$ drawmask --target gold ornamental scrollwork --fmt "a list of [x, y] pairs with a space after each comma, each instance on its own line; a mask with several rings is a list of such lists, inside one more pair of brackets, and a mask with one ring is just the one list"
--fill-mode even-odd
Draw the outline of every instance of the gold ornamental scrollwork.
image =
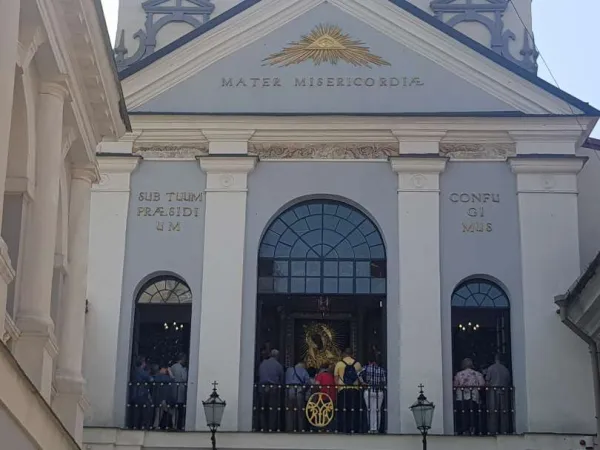
[[311, 395], [307, 402], [305, 409], [305, 414], [308, 422], [311, 425], [318, 428], [323, 428], [329, 425], [332, 421], [334, 417], [334, 404], [332, 399], [327, 393], [319, 392]]

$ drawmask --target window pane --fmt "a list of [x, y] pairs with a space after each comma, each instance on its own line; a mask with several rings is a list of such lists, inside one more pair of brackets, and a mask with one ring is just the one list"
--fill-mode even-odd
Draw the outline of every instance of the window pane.
[[347, 240], [343, 240], [336, 248], [336, 250], [340, 258], [345, 258], [352, 259], [356, 256], [354, 250], [350, 244]]
[[275, 278], [275, 287], [274, 291], [278, 293], [287, 293], [288, 291], [288, 279], [286, 278]]
[[370, 279], [368, 278], [357, 278], [356, 281], [356, 293], [358, 293], [365, 294], [370, 293]]
[[323, 210], [324, 214], [328, 214], [335, 215], [338, 207], [336, 204], [326, 203], [324, 206]]
[[371, 280], [371, 292], [375, 294], [382, 294], [386, 292], [386, 279], [374, 278], [372, 279]]
[[307, 278], [306, 281], [306, 292], [309, 293], [320, 293], [321, 289], [320, 283], [321, 279], [319, 278]]
[[297, 240], [291, 251], [291, 257], [294, 258], [306, 258], [307, 256], [309, 251], [309, 247], [301, 240]]
[[325, 261], [324, 264], [324, 275], [327, 276], [333, 276], [337, 277], [338, 273], [338, 262], [336, 261]]
[[329, 215], [325, 215], [324, 217], [323, 215], [323, 228], [327, 230], [335, 230], [338, 225], [340, 221], [340, 218], [333, 216]]
[[352, 211], [349, 217], [348, 216], [348, 221], [354, 225], [357, 226], [366, 220], [362, 213], [360, 213], [356, 211]]
[[321, 274], [321, 265], [320, 261], [307, 261], [307, 275], [310, 276], [320, 276]]
[[284, 213], [280, 216], [281, 220], [286, 224], [289, 226], [295, 222], [296, 222], [297, 218], [293, 211], [293, 210]]
[[377, 232], [374, 226], [370, 220], [365, 220], [358, 228], [365, 236], [370, 234], [374, 232]]
[[310, 204], [309, 206], [309, 210], [311, 214], [321, 214], [323, 210], [322, 206], [324, 206], [321, 204]]
[[382, 242], [380, 235], [377, 233], [373, 233], [367, 236], [366, 237], [367, 243], [371, 246], [379, 245], [383, 243]]
[[288, 269], [289, 271], [289, 269], [287, 260], [278, 260], [274, 261], [274, 267], [273, 274], [277, 276], [285, 276], [289, 275]]
[[304, 234], [309, 231], [308, 223], [304, 220], [299, 220], [291, 226], [292, 230], [296, 232], [300, 236]]
[[273, 278], [269, 277], [262, 277], [260, 278], [259, 279], [259, 283], [258, 288], [259, 292], [272, 292], [273, 290]]
[[273, 275], [274, 273], [274, 261], [270, 259], [261, 259], [258, 263], [258, 273], [259, 277], [268, 277]]
[[275, 251], [275, 255], [273, 256], [280, 257], [289, 257], [290, 253], [291, 247], [281, 243], [279, 243], [276, 248]]
[[356, 263], [356, 276], [361, 277], [368, 277], [372, 276], [371, 271], [371, 263], [368, 261], [359, 261], [357, 262]]
[[320, 216], [312, 216], [308, 217], [305, 219], [311, 231], [312, 230], [317, 230], [321, 229], [322, 225], [322, 216], [318, 215]]
[[340, 278], [339, 281], [339, 293], [353, 293], [353, 281], [355, 281], [351, 278]]
[[339, 266], [339, 273], [340, 277], [353, 277], [354, 275], [353, 262], [349, 261], [340, 261]]
[[383, 259], [385, 256], [385, 251], [383, 245], [376, 245], [378, 246], [371, 247], [371, 257], [374, 259]]
[[367, 244], [365, 243], [364, 243], [354, 248], [354, 253], [356, 258], [365, 259], [367, 259], [371, 257], [371, 253], [369, 248]]
[[306, 274], [305, 269], [305, 261], [292, 261], [291, 264], [291, 275], [294, 276], [303, 276]]
[[297, 217], [302, 218], [308, 216], [310, 213], [307, 205], [300, 205], [294, 210]]
[[380, 278], [385, 278], [386, 276], [386, 262], [384, 261], [372, 261], [370, 264], [370, 275], [371, 277]]
[[279, 219], [278, 219], [271, 225], [270, 230], [271, 230], [279, 235], [283, 234], [283, 232], [287, 229], [287, 225], [286, 225]]
[[294, 293], [304, 293], [305, 291], [305, 279], [303, 278], [292, 278], [291, 281], [291, 292]]
[[324, 287], [323, 292], [326, 293], [337, 293], [338, 291], [338, 282], [337, 278], [325, 278], [324, 281]]
[[259, 256], [262, 258], [263, 257], [273, 257], [275, 252], [275, 248], [273, 246], [265, 244], [261, 244]]
[[280, 236], [279, 234], [273, 233], [275, 232], [268, 230], [265, 234], [262, 241], [264, 243], [272, 245], [276, 245], [279, 240]]
[[281, 237], [279, 241], [287, 245], [292, 246], [297, 241], [298, 237], [296, 233], [295, 233], [290, 229], [287, 229]]
[[340, 220], [340, 221], [336, 229], [336, 231], [342, 235], [342, 236], [346, 236], [351, 233], [354, 228], [354, 225], [345, 220]]

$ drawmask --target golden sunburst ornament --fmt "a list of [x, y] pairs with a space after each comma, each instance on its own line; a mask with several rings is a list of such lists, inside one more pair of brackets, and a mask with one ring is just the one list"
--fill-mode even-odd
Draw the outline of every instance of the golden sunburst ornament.
[[313, 29], [308, 35], [304, 35], [299, 42], [292, 42], [280, 52], [271, 55], [265, 59], [263, 65], [267, 65], [284, 67], [301, 63], [311, 59], [316, 66], [325, 63], [336, 65], [340, 60], [358, 67], [387, 66], [392, 65], [380, 57], [371, 53], [370, 48], [360, 41], [352, 39], [348, 34], [344, 33], [338, 25], [320, 24]]

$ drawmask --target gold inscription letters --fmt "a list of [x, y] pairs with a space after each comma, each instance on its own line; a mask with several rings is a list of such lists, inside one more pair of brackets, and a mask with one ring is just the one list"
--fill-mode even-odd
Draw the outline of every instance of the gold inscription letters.
[[398, 77], [295, 77], [288, 79], [277, 77], [223, 77], [221, 80], [221, 88], [258, 88], [262, 89], [287, 87], [300, 88], [360, 88], [364, 87], [371, 88], [391, 88], [395, 89], [406, 88], [417, 88], [426, 85], [419, 76], [400, 76]]
[[466, 218], [462, 223], [462, 232], [475, 234], [480, 233], [490, 233], [494, 230], [493, 223], [489, 221], [485, 213], [496, 204], [500, 204], [500, 194], [494, 193], [458, 193], [454, 192], [449, 195], [449, 200], [454, 204], [464, 206]]
[[155, 230], [163, 232], [180, 232], [182, 228], [182, 221], [186, 219], [195, 219], [200, 217], [201, 208], [195, 205], [203, 201], [203, 192], [165, 192], [151, 191], [149, 192], [140, 192], [136, 199], [141, 203], [137, 208], [137, 216], [147, 218], [157, 218]]

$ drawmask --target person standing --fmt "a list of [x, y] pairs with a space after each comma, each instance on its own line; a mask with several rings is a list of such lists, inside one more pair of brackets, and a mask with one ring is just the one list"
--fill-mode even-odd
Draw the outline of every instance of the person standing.
[[285, 427], [287, 432], [301, 432], [305, 430], [305, 411], [306, 397], [309, 392], [309, 387], [311, 383], [309, 374], [303, 362], [299, 362], [293, 367], [289, 367], [286, 372], [285, 378], [286, 390], [286, 420]]
[[284, 373], [282, 365], [278, 362], [279, 352], [276, 348], [270, 351], [270, 357], [262, 362], [259, 367], [259, 395], [261, 407], [260, 422], [261, 430], [265, 432], [273, 432], [279, 429], [278, 425], [280, 394], [284, 379]]
[[374, 434], [380, 431], [381, 420], [385, 389], [387, 384], [386, 371], [380, 366], [380, 357], [374, 354], [369, 360], [369, 362], [360, 374], [360, 378], [364, 384], [368, 386], [364, 393], [364, 398], [368, 413], [369, 433]]
[[361, 399], [358, 373], [362, 370], [362, 366], [352, 355], [351, 349], [347, 348], [343, 352], [341, 361], [336, 364], [334, 372], [334, 376], [338, 387], [338, 431], [345, 433], [356, 433], [360, 431], [360, 412], [362, 399]]
[[176, 416], [175, 423], [177, 430], [184, 430], [185, 426], [187, 391], [188, 372], [187, 365], [187, 357], [184, 353], [180, 353], [177, 357], [176, 363], [172, 365], [170, 369], [174, 382], [175, 415]]
[[465, 358], [462, 362], [462, 370], [457, 373], [454, 378], [454, 387], [456, 394], [456, 409], [458, 417], [456, 421], [457, 425], [457, 430], [459, 434], [468, 434], [472, 435], [479, 434], [480, 430], [480, 389], [485, 386], [485, 381], [482, 374], [474, 369], [473, 361], [469, 358]]
[[502, 358], [500, 354], [495, 354], [495, 361], [485, 372], [485, 379], [486, 383], [489, 388], [486, 395], [488, 414], [488, 433], [493, 435], [498, 434], [507, 434], [509, 430], [510, 393], [511, 375], [509, 370], [502, 362]]

